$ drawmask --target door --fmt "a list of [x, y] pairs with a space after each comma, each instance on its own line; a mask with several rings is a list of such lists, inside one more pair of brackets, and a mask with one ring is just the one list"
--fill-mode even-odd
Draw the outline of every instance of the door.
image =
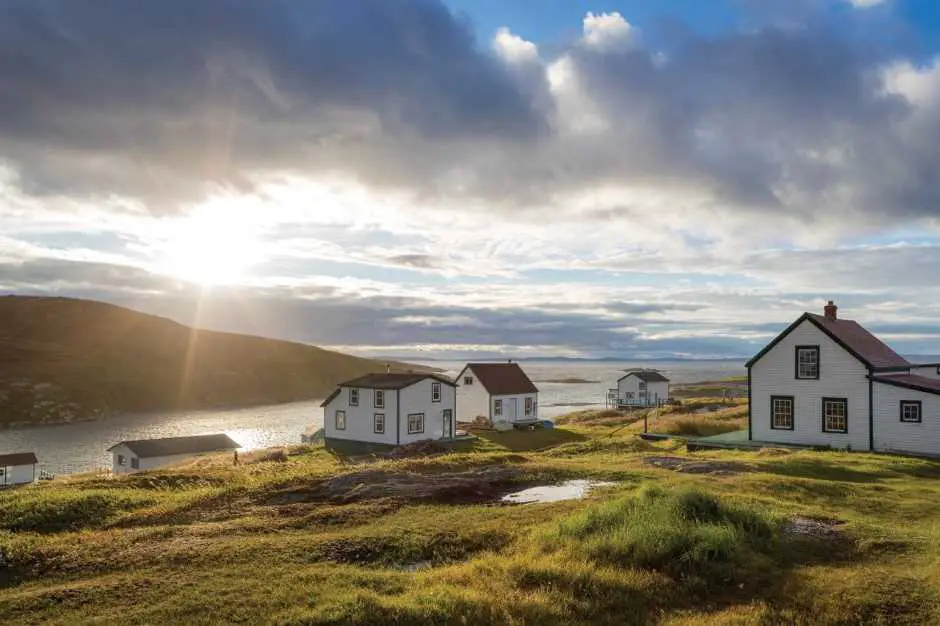
[[506, 415], [507, 419], [510, 423], [515, 422], [518, 414], [518, 398], [510, 398], [503, 401], [506, 408]]
[[449, 409], [445, 409], [443, 412], [443, 439], [452, 439], [454, 435], [453, 411]]
[[8, 480], [9, 472], [11, 468], [2, 466], [0, 466], [0, 486], [4, 486], [8, 484]]

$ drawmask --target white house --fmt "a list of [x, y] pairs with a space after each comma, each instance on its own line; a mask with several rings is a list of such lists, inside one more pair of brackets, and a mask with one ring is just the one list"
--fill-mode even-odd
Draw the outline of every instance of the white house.
[[643, 370], [630, 370], [617, 381], [617, 400], [619, 405], [636, 406], [657, 406], [669, 401], [669, 379], [656, 370], [641, 369]]
[[345, 442], [356, 442], [381, 446], [394, 446], [424, 440], [452, 440], [455, 434], [455, 384], [446, 377], [423, 373], [381, 373], [368, 375], [340, 383], [337, 388], [321, 405], [324, 410], [324, 429], [327, 446]]
[[193, 436], [127, 441], [123, 441], [107, 449], [113, 454], [112, 472], [119, 474], [137, 472], [176, 464], [199, 455], [227, 451], [233, 452], [242, 446], [224, 434], [210, 434]]
[[940, 456], [940, 364], [912, 364], [856, 322], [837, 318], [837, 306], [830, 301], [824, 308], [824, 315], [805, 313], [747, 363], [749, 390], [749, 437], [752, 441]]
[[515, 425], [531, 424], [538, 421], [538, 389], [517, 363], [472, 363], [465, 366], [456, 379], [457, 389], [457, 416], [462, 421], [472, 421], [479, 417], [486, 418], [491, 426], [499, 428], [509, 428]]
[[0, 487], [31, 483], [35, 481], [36, 477], [36, 467], [38, 460], [35, 454], [30, 452], [0, 455]]

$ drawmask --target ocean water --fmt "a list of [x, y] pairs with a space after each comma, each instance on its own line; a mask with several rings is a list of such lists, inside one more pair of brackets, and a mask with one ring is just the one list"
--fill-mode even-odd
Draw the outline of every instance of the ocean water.
[[[110, 466], [111, 458], [106, 448], [122, 440], [168, 437], [224, 432], [243, 445], [245, 450], [288, 444], [299, 443], [301, 433], [310, 427], [322, 426], [322, 411], [319, 399], [297, 403], [221, 410], [116, 415], [93, 422], [0, 430], [0, 453], [34, 451], [40, 459], [40, 468], [59, 474], [93, 470]], [[625, 368], [652, 367], [660, 370], [675, 383], [689, 383], [745, 374], [743, 362], [717, 361], [637, 362], [539, 361], [520, 364], [540, 389], [540, 416], [549, 419], [580, 408], [603, 405], [607, 389], [614, 387]], [[425, 364], [445, 370], [446, 375], [456, 376], [466, 363], [437, 361]], [[579, 379], [589, 381], [584, 383], [547, 382], [565, 379]]]

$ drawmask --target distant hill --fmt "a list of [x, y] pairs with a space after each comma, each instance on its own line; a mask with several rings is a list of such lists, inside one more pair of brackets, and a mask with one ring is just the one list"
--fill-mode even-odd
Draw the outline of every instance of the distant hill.
[[[140, 411], [205, 408], [287, 402], [326, 396], [340, 380], [385, 370], [386, 363], [343, 354], [301, 344], [246, 335], [192, 329], [174, 321], [99, 302], [63, 298], [0, 296], [0, 425], [65, 422], [91, 418], [115, 411]], [[426, 368], [393, 362], [392, 371], [422, 370]]]

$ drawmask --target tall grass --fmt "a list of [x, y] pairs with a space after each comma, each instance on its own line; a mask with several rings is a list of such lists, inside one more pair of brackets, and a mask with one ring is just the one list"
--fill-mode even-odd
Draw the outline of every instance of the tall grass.
[[755, 556], [773, 554], [778, 543], [775, 521], [765, 512], [721, 502], [715, 496], [696, 489], [668, 491], [656, 486], [646, 486], [638, 494], [591, 507], [564, 520], [542, 534], [539, 541], [545, 551], [565, 550], [582, 555], [600, 564], [652, 569], [676, 576], [720, 577], [723, 581], [734, 577], [736, 566], [754, 563]]

